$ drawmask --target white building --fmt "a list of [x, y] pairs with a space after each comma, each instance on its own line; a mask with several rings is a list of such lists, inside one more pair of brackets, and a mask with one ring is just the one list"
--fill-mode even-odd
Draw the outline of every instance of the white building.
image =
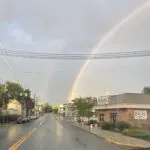
[[64, 106], [65, 105], [61, 104], [59, 106], [58, 112], [61, 116], [62, 115], [65, 113]]

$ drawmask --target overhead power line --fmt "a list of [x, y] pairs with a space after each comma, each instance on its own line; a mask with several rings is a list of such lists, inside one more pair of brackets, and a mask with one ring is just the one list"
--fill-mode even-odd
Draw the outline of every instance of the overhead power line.
[[[18, 75], [15, 70], [14, 70], [15, 66], [12, 60], [11, 60], [11, 58], [9, 58], [9, 55], [8, 56], [7, 49], [4, 49], [4, 48], [0, 47], [0, 49], [3, 49], [3, 51], [5, 51], [6, 52], [6, 55], [2, 55], [5, 56], [6, 59], [1, 58], [0, 60], [4, 66], [5, 66], [9, 73], [10, 73], [10, 75], [12, 75], [13, 79], [18, 82], [20, 77], [23, 82], [23, 80], [21, 76], [18, 78]], [[14, 66], [14, 68], [12, 68], [10, 67], [10, 63], [11, 63], [12, 66]], [[7, 62], [6, 61], [7, 60]], [[8, 62], [8, 64], [7, 63]], [[10, 63], [9, 63], [10, 62]], [[16, 74], [17, 74], [17, 75]]]
[[11, 69], [3, 59], [0, 59], [2, 63], [7, 69], [10, 74], [11, 74], [15, 81], [16, 79], [17, 81], [16, 74], [15, 76], [14, 71], [13, 73]]
[[0, 49], [0, 55], [6, 56], [17, 57], [25, 58], [36, 59], [67, 59], [74, 60], [91, 59], [113, 59], [126, 58], [141, 57], [145, 57], [150, 56], [150, 50], [140, 51], [121, 52], [107, 53], [90, 54], [84, 53], [71, 53], [73, 54], [65, 53], [67, 54], [61, 53], [41, 53], [29, 52], [17, 51], [4, 49]]

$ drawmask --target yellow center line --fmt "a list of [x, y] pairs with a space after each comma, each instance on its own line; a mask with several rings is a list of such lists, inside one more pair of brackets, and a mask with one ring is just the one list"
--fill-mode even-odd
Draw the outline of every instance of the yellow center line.
[[19, 140], [8, 149], [9, 150], [17, 150], [25, 140], [27, 140], [37, 129], [38, 128], [34, 128], [33, 130], [29, 132]]

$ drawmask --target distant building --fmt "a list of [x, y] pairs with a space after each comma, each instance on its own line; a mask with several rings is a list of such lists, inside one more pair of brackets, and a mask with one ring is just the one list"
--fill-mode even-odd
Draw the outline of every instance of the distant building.
[[68, 117], [69, 118], [73, 116], [73, 114], [72, 103], [66, 103], [62, 105], [64, 106], [64, 109], [65, 117]]
[[58, 113], [62, 116], [68, 119], [74, 119], [74, 112], [72, 108], [73, 108], [72, 103], [65, 103], [60, 105], [59, 104], [59, 108]]
[[141, 128], [143, 128], [150, 129], [150, 95], [148, 95], [140, 93], [125, 93], [123, 94], [106, 96], [102, 96], [97, 99], [97, 103], [94, 107], [95, 114], [99, 121], [102, 122], [106, 121], [107, 122], [111, 122], [124, 121], [129, 123], [134, 126]]
[[64, 116], [65, 112], [65, 109], [63, 104], [59, 105], [58, 113], [63, 116]]

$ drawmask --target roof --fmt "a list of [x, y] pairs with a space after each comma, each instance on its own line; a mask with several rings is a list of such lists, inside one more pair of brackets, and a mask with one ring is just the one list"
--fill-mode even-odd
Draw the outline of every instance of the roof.
[[[150, 104], [150, 95], [141, 93], [122, 93], [124, 94], [112, 95], [108, 95], [110, 96], [106, 97], [108, 102], [107, 101], [107, 105], [112, 104], [126, 104], [124, 103], [133, 104]], [[105, 103], [101, 104], [100, 102], [100, 105], [105, 105]]]
[[127, 103], [125, 104], [117, 104], [103, 105], [99, 106], [101, 105], [94, 106], [94, 109], [119, 109], [117, 108], [121, 109], [120, 108], [124, 109], [125, 108], [140, 109], [150, 109], [150, 104], [131, 104]]

